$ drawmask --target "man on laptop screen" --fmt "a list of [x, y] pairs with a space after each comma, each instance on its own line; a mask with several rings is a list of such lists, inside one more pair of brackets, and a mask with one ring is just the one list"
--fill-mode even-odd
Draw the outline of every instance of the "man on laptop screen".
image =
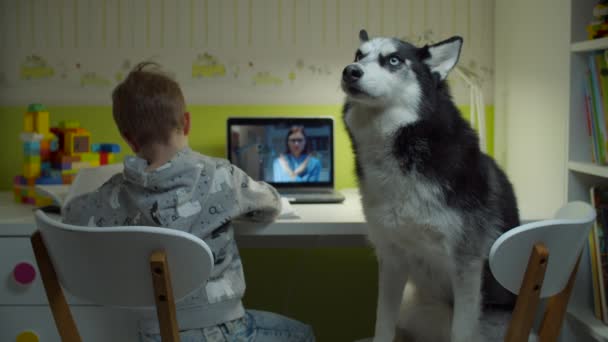
[[280, 193], [293, 202], [302, 203], [323, 203], [340, 202], [345, 198], [334, 190], [334, 171], [333, 158], [334, 154], [333, 129], [333, 120], [329, 118], [230, 118], [228, 122], [228, 157], [230, 161], [249, 174], [253, 179], [266, 181], [276, 187]]

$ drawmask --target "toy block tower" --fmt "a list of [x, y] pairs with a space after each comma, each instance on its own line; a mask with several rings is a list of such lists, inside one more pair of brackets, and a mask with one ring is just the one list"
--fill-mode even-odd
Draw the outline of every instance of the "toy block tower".
[[41, 205], [50, 204], [50, 199], [38, 196], [34, 190], [35, 184], [60, 184], [59, 180], [51, 178], [51, 153], [58, 148], [56, 136], [49, 131], [49, 113], [43, 105], [39, 104], [30, 104], [24, 116], [24, 128], [20, 136], [23, 146], [24, 163], [23, 164], [23, 174], [14, 178], [14, 186], [15, 200], [20, 202]]
[[61, 121], [57, 127], [49, 127], [49, 113], [42, 104], [31, 104], [24, 116], [24, 129], [20, 136], [23, 146], [24, 158], [23, 173], [14, 178], [14, 193], [16, 202], [32, 204], [39, 206], [51, 204], [53, 200], [38, 195], [35, 190], [35, 185], [50, 185], [71, 184], [80, 168], [95, 167], [115, 162], [115, 155], [120, 152], [120, 145], [111, 143], [91, 144], [91, 135], [89, 131], [81, 127], [79, 121]]
[[90, 152], [90, 147], [91, 135], [89, 131], [80, 127], [79, 121], [61, 121], [58, 127], [54, 127], [50, 130], [59, 137], [59, 146], [58, 150], [53, 156], [53, 167], [60, 171], [62, 179], [64, 184], [70, 184], [74, 178], [79, 169], [86, 167], [92, 167], [99, 166], [97, 161], [100, 157]]

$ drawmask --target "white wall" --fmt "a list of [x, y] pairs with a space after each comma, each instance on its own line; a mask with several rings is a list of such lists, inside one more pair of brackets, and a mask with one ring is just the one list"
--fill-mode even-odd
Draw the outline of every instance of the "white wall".
[[566, 133], [566, 120], [569, 108], [568, 80], [569, 76], [570, 4], [568, 0], [497, 0], [495, 10], [495, 90], [497, 155], [514, 185], [522, 218], [544, 218], [552, 216], [557, 208], [562, 205], [565, 199]]

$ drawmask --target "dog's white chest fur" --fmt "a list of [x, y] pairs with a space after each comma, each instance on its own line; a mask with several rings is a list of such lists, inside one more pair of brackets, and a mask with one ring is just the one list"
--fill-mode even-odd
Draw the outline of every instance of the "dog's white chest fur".
[[405, 173], [400, 169], [399, 164], [393, 153], [394, 137], [397, 130], [402, 126], [416, 120], [415, 116], [402, 109], [380, 113], [366, 113], [360, 109], [355, 108], [346, 114], [345, 120], [356, 143], [358, 157], [363, 174], [360, 184], [364, 211], [370, 226], [370, 239], [378, 248], [388, 242], [396, 245], [410, 254], [421, 256], [436, 255], [445, 255], [449, 253], [451, 242], [462, 224], [462, 219], [459, 214], [445, 205], [442, 191], [440, 186], [415, 170]]

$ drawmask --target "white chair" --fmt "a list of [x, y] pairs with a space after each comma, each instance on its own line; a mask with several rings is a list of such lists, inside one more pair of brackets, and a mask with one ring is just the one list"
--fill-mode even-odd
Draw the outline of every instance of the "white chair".
[[59, 334], [63, 342], [82, 341], [62, 291], [62, 287], [75, 296], [96, 304], [123, 307], [156, 307], [163, 341], [179, 341], [174, 300], [179, 300], [206, 283], [213, 266], [213, 256], [207, 244], [202, 240], [190, 234], [176, 230], [156, 227], [132, 226], [99, 228], [68, 225], [52, 219], [39, 210], [35, 214], [38, 230], [31, 236], [31, 241], [44, 286]]
[[595, 209], [585, 202], [571, 202], [559, 209], [553, 219], [525, 224], [507, 231], [496, 240], [491, 249], [489, 257], [490, 268], [494, 276], [501, 285], [518, 296], [505, 337], [504, 342], [527, 341], [533, 325], [537, 307], [541, 298], [550, 298], [539, 330], [540, 341], [556, 341], [559, 335], [569, 299], [576, 276], [580, 256], [596, 215]]

